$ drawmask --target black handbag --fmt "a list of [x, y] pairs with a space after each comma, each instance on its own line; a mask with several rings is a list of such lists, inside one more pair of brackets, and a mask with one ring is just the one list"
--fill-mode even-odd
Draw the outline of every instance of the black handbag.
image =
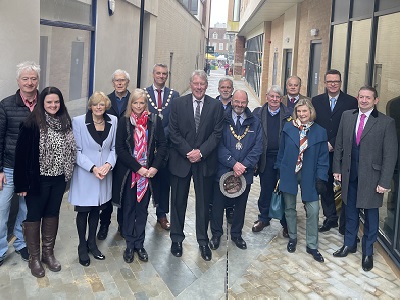
[[280, 220], [283, 218], [285, 209], [283, 196], [280, 190], [279, 189], [279, 184], [280, 180], [279, 179], [274, 190], [272, 194], [269, 211], [269, 218], [277, 219]]

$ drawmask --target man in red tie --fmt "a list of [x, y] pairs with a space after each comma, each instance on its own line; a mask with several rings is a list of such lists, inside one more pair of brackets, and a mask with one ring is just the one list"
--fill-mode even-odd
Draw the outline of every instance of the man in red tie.
[[[163, 64], [155, 64], [153, 68], [153, 84], [146, 88], [148, 102], [148, 108], [151, 113], [157, 114], [161, 117], [165, 135], [169, 142], [169, 133], [168, 129], [170, 109], [171, 102], [175, 99], [179, 97], [179, 93], [165, 86], [169, 74], [167, 65]], [[154, 178], [153, 195], [158, 203], [158, 205], [156, 209], [157, 221], [164, 230], [170, 230], [170, 224], [167, 218], [167, 213], [169, 213], [170, 176], [166, 160], [164, 165], [158, 172]]]
[[383, 203], [383, 195], [390, 190], [394, 169], [396, 164], [398, 147], [395, 121], [377, 110], [376, 105], [379, 101], [376, 89], [369, 86], [364, 86], [359, 89], [357, 100], [359, 109], [345, 111], [342, 116], [336, 139], [333, 161], [333, 175], [335, 180], [342, 181], [342, 196], [345, 207], [346, 228], [344, 238], [344, 245], [332, 255], [336, 257], [344, 257], [357, 251], [357, 235], [359, 228], [359, 213], [362, 208], [364, 212], [364, 228], [362, 240], [362, 267], [365, 272], [373, 269], [373, 244], [377, 239], [379, 224], [379, 208]]
[[282, 99], [282, 103], [287, 107], [293, 110], [295, 104], [299, 99], [303, 99], [303, 98], [311, 100], [310, 99], [310, 98], [300, 94], [301, 84], [301, 79], [297, 76], [294, 75], [289, 77], [286, 81], [286, 87], [287, 95], [285, 95]]

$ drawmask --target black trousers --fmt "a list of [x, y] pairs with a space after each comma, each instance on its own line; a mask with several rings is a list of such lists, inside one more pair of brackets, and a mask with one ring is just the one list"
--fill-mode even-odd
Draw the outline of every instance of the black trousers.
[[58, 176], [40, 176], [40, 195], [32, 195], [28, 193], [26, 197], [25, 196], [27, 207], [27, 222], [35, 222], [39, 221], [43, 218], [59, 217], [61, 203], [66, 188], [66, 184], [64, 175]]
[[231, 231], [231, 237], [240, 237], [242, 234], [242, 229], [244, 225], [245, 214], [248, 197], [251, 185], [249, 183], [246, 187], [245, 191], [239, 196], [235, 198], [229, 198], [223, 195], [220, 190], [216, 183], [214, 186], [214, 200], [213, 207], [212, 211], [211, 228], [212, 235], [219, 237], [223, 234], [223, 214], [225, 201], [229, 201], [235, 204], [235, 210], [234, 217], [232, 222]]
[[172, 242], [182, 242], [185, 237], [183, 230], [184, 230], [184, 224], [191, 178], [193, 178], [195, 192], [196, 230], [196, 236], [198, 244], [201, 246], [207, 245], [209, 241], [207, 233], [209, 218], [209, 201], [212, 191], [212, 183], [214, 176], [204, 177], [202, 174], [202, 166], [197, 163], [193, 164], [188, 176], [182, 178], [177, 176], [171, 175], [171, 222], [170, 235]]
[[159, 169], [156, 175], [153, 179], [153, 195], [158, 202], [158, 205], [156, 209], [156, 215], [158, 219], [161, 218], [166, 217], [166, 214], [169, 213], [170, 185], [170, 173], [168, 167], [164, 167]]
[[[113, 210], [113, 208], [112, 201], [108, 201], [106, 204], [106, 206], [100, 213], [100, 226], [106, 226], [108, 227], [111, 223], [111, 217]], [[118, 208], [117, 211], [117, 219], [118, 225], [121, 229], [123, 225], [123, 213], [122, 211], [123, 203], [121, 203], [121, 208]]]
[[123, 223], [122, 232], [126, 240], [127, 248], [132, 249], [139, 249], [143, 247], [145, 236], [145, 229], [147, 221], [148, 213], [148, 208], [150, 197], [150, 192], [148, 188], [144, 196], [140, 202], [137, 201], [137, 191], [136, 184], [132, 189], [130, 186], [130, 181], [128, 180], [126, 184], [123, 203]]
[[326, 193], [322, 194], [321, 197], [321, 207], [322, 205], [323, 214], [326, 218], [323, 223], [337, 223], [338, 219], [337, 213], [336, 210], [336, 206], [334, 196], [334, 189], [333, 184], [334, 180], [332, 170], [333, 152], [329, 152], [329, 159], [330, 167], [328, 173], [328, 181], [326, 184], [327, 189]]

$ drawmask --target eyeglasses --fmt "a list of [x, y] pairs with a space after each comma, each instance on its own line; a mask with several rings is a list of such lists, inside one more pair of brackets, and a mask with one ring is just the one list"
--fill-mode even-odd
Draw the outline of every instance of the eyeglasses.
[[119, 83], [124, 83], [128, 80], [126, 79], [115, 79], [112, 81]]
[[341, 83], [341, 81], [325, 81], [326, 84], [329, 84], [336, 85]]

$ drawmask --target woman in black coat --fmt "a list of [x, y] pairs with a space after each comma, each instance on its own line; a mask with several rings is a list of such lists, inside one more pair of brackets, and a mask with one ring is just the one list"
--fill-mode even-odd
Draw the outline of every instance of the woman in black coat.
[[123, 225], [122, 232], [126, 240], [127, 246], [123, 256], [124, 260], [128, 263], [132, 262], [134, 258], [134, 252], [137, 252], [138, 258], [142, 261], [148, 261], [148, 255], [143, 246], [145, 235], [145, 229], [152, 186], [152, 179], [162, 165], [164, 159], [167, 154], [167, 144], [161, 120], [157, 115], [148, 112], [148, 104], [145, 91], [141, 89], [135, 89], [131, 94], [127, 106], [126, 115], [119, 120], [116, 137], [116, 146], [117, 162], [113, 174], [113, 201], [115, 206], [122, 207], [123, 217]]

